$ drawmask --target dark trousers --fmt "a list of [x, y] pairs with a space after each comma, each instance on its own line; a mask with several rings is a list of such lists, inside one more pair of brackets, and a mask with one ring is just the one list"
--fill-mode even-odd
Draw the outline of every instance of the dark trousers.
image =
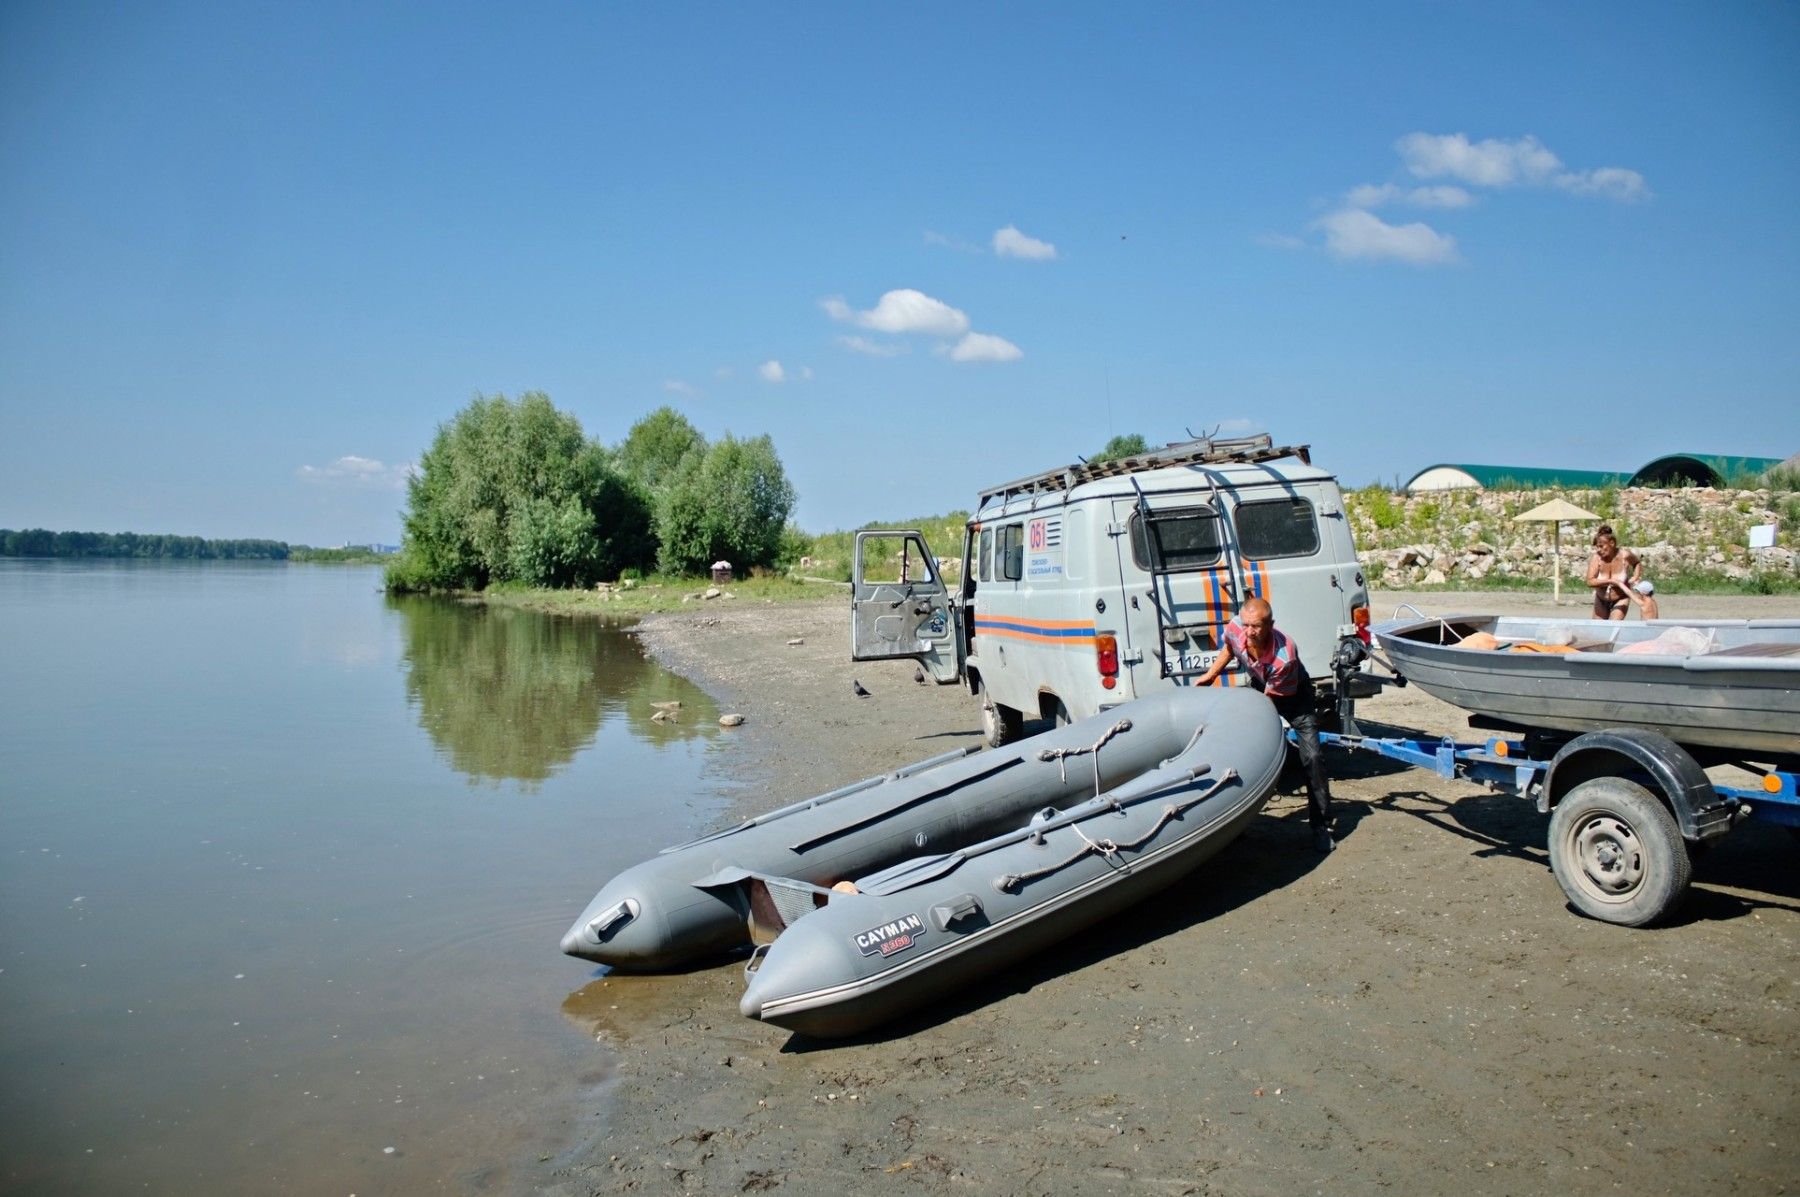
[[1304, 681], [1294, 695], [1270, 698], [1278, 713], [1296, 733], [1300, 762], [1305, 771], [1309, 805], [1309, 821], [1313, 827], [1329, 827], [1331, 823], [1329, 786], [1322, 759], [1314, 688], [1309, 681]]

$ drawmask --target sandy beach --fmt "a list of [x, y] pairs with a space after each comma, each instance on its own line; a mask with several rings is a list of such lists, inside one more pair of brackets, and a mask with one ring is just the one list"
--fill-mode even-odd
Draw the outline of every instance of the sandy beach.
[[[1312, 851], [1302, 794], [1280, 794], [1242, 838], [1174, 888], [949, 1003], [852, 1042], [814, 1043], [739, 1017], [740, 962], [668, 977], [597, 976], [564, 1005], [619, 1071], [586, 1115], [608, 1128], [558, 1170], [567, 1192], [843, 1192], [873, 1184], [920, 1193], [1785, 1193], [1800, 1176], [1800, 1033], [1800, 845], [1779, 828], [1748, 823], [1697, 860], [1692, 896], [1671, 926], [1627, 931], [1571, 914], [1546, 863], [1544, 818], [1523, 800], [1381, 762], [1331, 753], [1341, 844], [1328, 856]], [[912, 663], [851, 664], [845, 601], [774, 605], [719, 603], [642, 622], [643, 644], [745, 718], [728, 771], [735, 801], [749, 814], [977, 741], [978, 708], [961, 688], [914, 684]], [[1394, 726], [1451, 734], [1465, 731], [1460, 713], [1410, 688], [1364, 702], [1360, 716]], [[1428, 610], [1549, 611], [1548, 595], [1378, 595], [1377, 613], [1409, 600]], [[1664, 616], [1795, 615], [1793, 598], [1669, 598]]]

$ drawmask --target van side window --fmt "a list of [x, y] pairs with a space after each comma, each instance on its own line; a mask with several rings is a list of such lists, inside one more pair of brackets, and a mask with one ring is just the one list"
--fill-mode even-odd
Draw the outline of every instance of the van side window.
[[1313, 506], [1308, 500], [1299, 497], [1239, 504], [1234, 511], [1242, 555], [1248, 559], [1261, 560], [1312, 555], [1320, 549], [1320, 537]]
[[996, 571], [999, 578], [1005, 580], [1019, 580], [1023, 575], [1023, 524], [1011, 524], [999, 529], [997, 549]]
[[993, 542], [994, 536], [992, 527], [984, 527], [980, 534], [979, 557], [979, 568], [978, 577], [981, 582], [987, 582], [993, 580], [992, 564], [993, 558]]
[[1176, 570], [1200, 568], [1218, 563], [1221, 555], [1221, 538], [1218, 515], [1214, 508], [1202, 507], [1150, 511], [1147, 537], [1143, 512], [1134, 512], [1129, 522], [1133, 561], [1141, 569], [1155, 568], [1161, 570]]

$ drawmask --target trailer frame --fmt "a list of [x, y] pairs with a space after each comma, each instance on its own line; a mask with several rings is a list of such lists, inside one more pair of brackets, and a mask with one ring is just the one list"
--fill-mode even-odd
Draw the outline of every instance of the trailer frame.
[[1442, 778], [1467, 780], [1532, 801], [1540, 812], [1552, 815], [1548, 846], [1552, 869], [1572, 906], [1591, 917], [1625, 926], [1643, 926], [1665, 917], [1678, 906], [1687, 891], [1695, 849], [1722, 837], [1742, 821], [1755, 820], [1800, 829], [1800, 763], [1785, 757], [1770, 764], [1708, 756], [1713, 765], [1729, 764], [1759, 775], [1756, 788], [1721, 783], [1709, 778], [1695, 752], [1659, 734], [1635, 729], [1602, 729], [1556, 738], [1523, 729], [1521, 739], [1494, 736], [1479, 742], [1461, 742], [1449, 736], [1393, 736], [1320, 732], [1320, 742], [1429, 770]]

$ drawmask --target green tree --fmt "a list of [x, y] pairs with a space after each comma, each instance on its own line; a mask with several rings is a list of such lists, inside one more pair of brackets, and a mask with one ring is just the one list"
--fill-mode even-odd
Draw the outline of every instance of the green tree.
[[702, 453], [695, 450], [684, 455], [656, 501], [659, 567], [668, 572], [698, 573], [720, 558], [742, 567], [772, 565], [782, 553], [784, 527], [795, 503], [795, 494], [768, 435], [742, 441], [728, 435]]
[[1089, 459], [1092, 463], [1104, 462], [1139, 455], [1149, 451], [1149, 446], [1143, 435], [1134, 433], [1113, 436], [1095, 456]]
[[545, 394], [531, 391], [514, 403], [502, 395], [477, 398], [439, 431], [410, 482], [402, 554], [388, 571], [389, 589], [482, 588], [493, 582], [512, 581], [541, 586], [586, 585], [648, 559], [650, 515], [642, 496], [615, 471], [604, 448], [586, 437], [574, 416], [558, 411]]
[[671, 407], [664, 406], [635, 423], [615, 451], [615, 464], [619, 472], [637, 485], [648, 495], [654, 496], [662, 491], [685, 456], [696, 450], [704, 452], [707, 446], [706, 440], [685, 417]]

